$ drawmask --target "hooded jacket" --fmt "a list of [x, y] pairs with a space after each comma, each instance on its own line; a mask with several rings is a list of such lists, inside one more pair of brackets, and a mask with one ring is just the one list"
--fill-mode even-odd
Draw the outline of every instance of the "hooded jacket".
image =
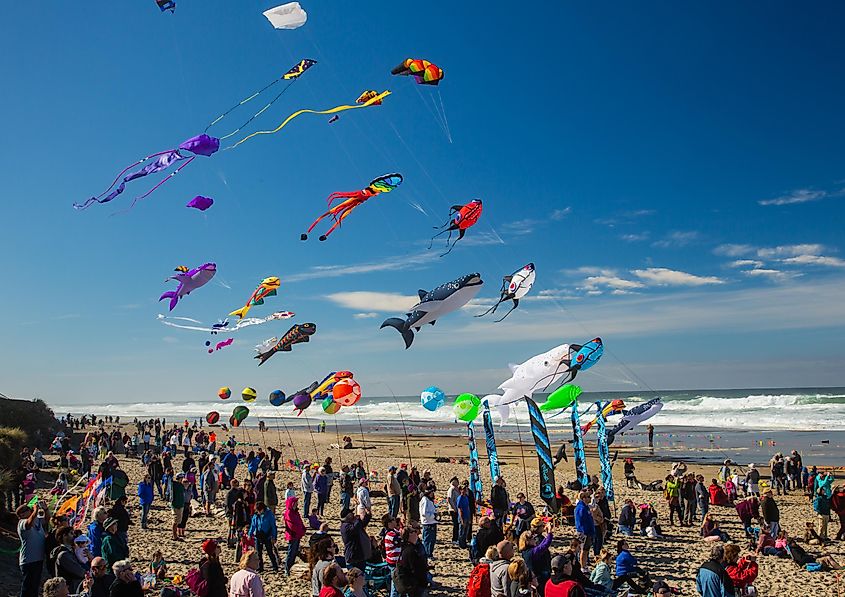
[[300, 540], [306, 535], [306, 529], [301, 516], [299, 512], [296, 508], [298, 501], [298, 497], [288, 497], [285, 502], [284, 522], [285, 524], [285, 539], [289, 542], [293, 540]]
[[490, 562], [490, 584], [492, 597], [507, 597], [506, 588], [509, 583], [508, 570], [510, 561], [505, 559], [498, 559]]

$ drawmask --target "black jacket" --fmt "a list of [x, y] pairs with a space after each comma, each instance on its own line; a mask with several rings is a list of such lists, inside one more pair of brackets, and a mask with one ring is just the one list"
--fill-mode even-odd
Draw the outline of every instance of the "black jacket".
[[400, 574], [407, 585], [412, 588], [417, 589], [425, 588], [428, 583], [427, 579], [428, 565], [426, 559], [423, 557], [415, 544], [408, 543], [403, 547], [397, 568]]
[[342, 522], [340, 526], [340, 533], [344, 546], [344, 557], [348, 563], [360, 563], [366, 561], [370, 555], [370, 541], [366, 529], [371, 517], [368, 513], [363, 520], [357, 517], [351, 522]]
[[490, 546], [494, 546], [504, 539], [503, 534], [500, 528], [494, 524], [490, 524], [488, 528], [481, 527], [476, 534], [476, 553], [479, 558], [484, 557], [486, 551]]
[[228, 593], [227, 580], [221, 565], [219, 561], [213, 561], [204, 556], [200, 562], [199, 568], [202, 578], [207, 581], [208, 590], [207, 597], [227, 597]]
[[491, 505], [494, 510], [506, 511], [510, 507], [508, 494], [505, 488], [498, 485], [493, 485], [491, 492]]

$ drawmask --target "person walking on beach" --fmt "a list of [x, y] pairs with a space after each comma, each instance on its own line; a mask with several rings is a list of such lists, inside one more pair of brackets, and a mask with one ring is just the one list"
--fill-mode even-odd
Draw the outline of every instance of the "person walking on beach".
[[276, 553], [275, 545], [277, 540], [277, 528], [275, 516], [266, 506], [263, 502], [257, 502], [254, 513], [251, 520], [248, 535], [255, 539], [258, 559], [258, 573], [263, 572], [263, 560], [262, 553], [266, 549], [274, 573], [279, 571], [279, 565]]
[[647, 428], [648, 436], [648, 444], [649, 448], [653, 449], [654, 445], [653, 443], [654, 435], [654, 428], [652, 424], [648, 424]]

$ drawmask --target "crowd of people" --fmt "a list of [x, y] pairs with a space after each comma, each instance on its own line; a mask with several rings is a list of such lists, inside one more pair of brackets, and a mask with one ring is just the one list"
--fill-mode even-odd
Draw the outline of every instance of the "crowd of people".
[[[109, 481], [100, 505], [91, 511], [89, 524], [78, 525], [66, 514], [52, 514], [45, 499], [28, 499], [32, 492], [22, 488], [16, 500], [20, 541], [21, 597], [37, 597], [45, 568], [50, 579], [43, 586], [43, 595], [84, 594], [88, 597], [139, 595], [154, 588], [166, 597], [177, 594], [160, 550], [138, 571], [130, 558], [129, 532], [134, 523], [128, 504], [130, 480], [117, 457], [139, 459], [145, 475], [135, 484], [139, 529], [148, 529], [149, 511], [155, 502], [170, 510], [170, 541], [185, 542], [192, 517], [226, 516], [229, 531], [226, 539], [203, 538], [196, 566], [185, 576], [183, 586], [201, 597], [264, 597], [264, 574], [291, 575], [299, 561], [307, 565], [312, 597], [366, 596], [370, 587], [382, 585], [392, 596], [423, 597], [437, 584], [438, 525], [448, 525], [453, 546], [464, 551], [471, 570], [467, 583], [467, 597], [577, 597], [583, 595], [649, 594], [665, 597], [675, 591], [665, 580], [651, 577], [643, 554], [635, 554], [628, 541], [635, 536], [656, 540], [664, 537], [655, 504], [623, 499], [618, 515], [613, 514], [605, 490], [595, 476], [587, 487], [577, 487], [574, 504], [559, 486], [554, 514], [544, 504], [534, 506], [521, 491], [512, 498], [504, 477], [497, 478], [488, 496], [476, 496], [467, 480], [452, 477], [441, 491], [430, 472], [404, 463], [388, 467], [383, 478], [359, 461], [334, 468], [331, 456], [319, 463], [299, 462], [298, 481], [276, 486], [282, 450], [239, 445], [233, 436], [221, 442], [214, 430], [206, 432], [198, 422], [166, 425], [162, 419], [132, 422], [136, 432], [106, 431], [105, 421], [87, 417], [70, 421], [70, 427], [81, 421], [79, 455], [70, 447], [69, 434], [59, 437], [51, 450], [60, 457], [55, 494], [67, 493], [69, 476], [90, 474]], [[698, 527], [702, 541], [713, 542], [710, 557], [699, 569], [695, 584], [701, 597], [750, 596], [758, 573], [757, 557], [791, 558], [800, 564], [837, 570], [838, 564], [830, 555], [810, 553], [809, 546], [825, 547], [832, 541], [827, 532], [831, 511], [839, 516], [840, 528], [834, 540], [845, 540], [845, 487], [833, 488], [833, 475], [810, 467], [806, 476], [798, 452], [773, 457], [769, 482], [752, 463], [745, 471], [727, 459], [710, 485], [681, 462], [675, 463], [662, 482], [645, 485], [636, 479], [634, 460], [626, 459], [624, 469], [628, 485], [661, 491], [668, 508], [668, 519], [661, 524]], [[781, 527], [776, 494], [803, 490], [817, 516], [807, 524], [804, 537], [790, 537]], [[730, 537], [712, 507], [734, 508], [745, 535]], [[41, 452], [23, 450], [21, 466], [33, 477], [47, 464]], [[228, 579], [220, 560], [224, 549], [233, 550], [239, 569]], [[326, 521], [326, 506], [336, 499], [340, 506], [340, 520]], [[387, 513], [374, 516], [373, 499], [384, 497]], [[72, 467], [70, 456], [76, 456], [80, 467]]]

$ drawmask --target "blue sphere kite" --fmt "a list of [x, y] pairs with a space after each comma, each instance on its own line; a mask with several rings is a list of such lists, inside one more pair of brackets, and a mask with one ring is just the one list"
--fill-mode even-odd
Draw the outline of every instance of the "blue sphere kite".
[[425, 389], [421, 394], [421, 405], [426, 409], [432, 412], [434, 412], [445, 404], [446, 400], [446, 395], [442, 390], [434, 386], [432, 386]]
[[269, 397], [269, 401], [272, 405], [277, 407], [280, 406], [286, 402], [286, 397], [284, 393], [280, 390], [275, 390], [270, 393]]

